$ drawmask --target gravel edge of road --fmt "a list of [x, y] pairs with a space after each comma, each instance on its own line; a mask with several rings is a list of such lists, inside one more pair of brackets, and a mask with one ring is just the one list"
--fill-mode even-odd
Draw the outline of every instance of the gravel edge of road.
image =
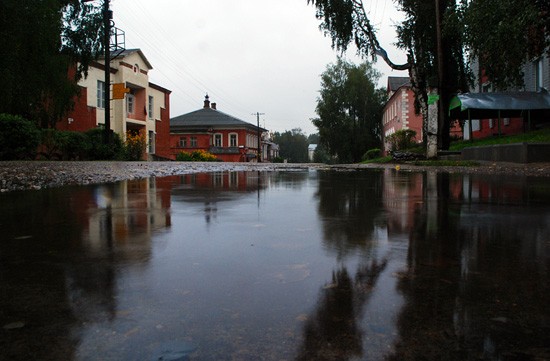
[[347, 171], [366, 169], [392, 169], [400, 171], [427, 171], [470, 174], [499, 174], [512, 176], [541, 177], [550, 177], [550, 163], [528, 163], [530, 164], [484, 162], [477, 166], [418, 166], [407, 164], [352, 164], [329, 165], [312, 163], [250, 163], [164, 162], [68, 162], [46, 161], [5, 161], [0, 163], [0, 193], [21, 190], [36, 190], [71, 185], [83, 185], [115, 182], [124, 180], [219, 171], [285, 171], [324, 170]]

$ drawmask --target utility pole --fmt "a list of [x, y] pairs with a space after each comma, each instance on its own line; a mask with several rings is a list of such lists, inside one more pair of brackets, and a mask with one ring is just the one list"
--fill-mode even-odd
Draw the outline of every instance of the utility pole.
[[447, 96], [444, 82], [445, 78], [445, 70], [442, 35], [441, 10], [441, 0], [435, 0], [436, 24], [437, 59], [438, 75], [438, 93], [439, 97], [438, 102], [438, 121], [437, 138], [438, 148], [441, 149], [445, 148], [445, 132], [448, 132], [448, 128], [445, 123], [446, 116], [445, 115], [445, 107], [444, 107], [446, 96]]
[[105, 125], [104, 134], [104, 144], [110, 144], [112, 139], [111, 135], [110, 112], [110, 63], [111, 59], [110, 48], [111, 23], [112, 17], [112, 13], [109, 8], [109, 0], [103, 0], [103, 17], [104, 35], [103, 44], [104, 48], [105, 68], [104, 74], [105, 82], [105, 114], [104, 127]]
[[265, 115], [265, 113], [261, 113], [257, 112], [256, 114], [257, 118], [257, 128], [258, 146], [258, 162], [262, 162], [262, 154], [261, 135], [259, 123], [259, 116], [261, 115]]

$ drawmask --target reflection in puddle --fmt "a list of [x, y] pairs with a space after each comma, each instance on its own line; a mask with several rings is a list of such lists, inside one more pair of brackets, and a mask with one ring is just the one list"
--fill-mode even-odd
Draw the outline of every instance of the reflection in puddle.
[[219, 172], [138, 180], [95, 186], [0, 194], [0, 344], [3, 359], [126, 360], [151, 359], [212, 360], [333, 360], [474, 359], [505, 360], [550, 358], [550, 242], [550, 189], [545, 181], [517, 177], [499, 178], [387, 170], [356, 172]]

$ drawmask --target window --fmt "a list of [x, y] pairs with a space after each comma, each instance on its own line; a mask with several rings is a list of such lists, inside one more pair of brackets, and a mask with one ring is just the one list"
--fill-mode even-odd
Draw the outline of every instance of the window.
[[149, 131], [149, 152], [150, 154], [154, 154], [155, 152], [155, 132], [153, 131]]
[[98, 80], [97, 83], [97, 108], [105, 108], [106, 99], [105, 94], [105, 82]]
[[133, 69], [134, 73], [139, 73], [140, 71], [139, 65], [138, 64], [134, 64], [134, 65]]
[[187, 138], [185, 137], [180, 137], [179, 142], [179, 147], [184, 148], [188, 147], [187, 146]]
[[148, 115], [149, 119], [153, 119], [154, 117], [154, 98], [153, 96], [149, 96], [148, 99]]
[[132, 114], [134, 113], [135, 103], [135, 96], [132, 94], [128, 94], [127, 97], [127, 112], [128, 114]]
[[542, 89], [543, 85], [543, 62], [542, 58], [539, 58], [535, 63], [535, 91], [538, 91]]
[[510, 118], [508, 117], [504, 118], [503, 119], [503, 123], [505, 126], [509, 126], [510, 124]]
[[237, 134], [233, 133], [232, 132], [229, 136], [229, 146], [232, 147], [237, 147], [238, 142], [237, 141]]
[[197, 147], [197, 138], [194, 136], [193, 135], [190, 139], [190, 146], [193, 148]]
[[218, 134], [220, 133], [214, 135], [214, 146], [217, 147], [222, 147], [222, 134]]

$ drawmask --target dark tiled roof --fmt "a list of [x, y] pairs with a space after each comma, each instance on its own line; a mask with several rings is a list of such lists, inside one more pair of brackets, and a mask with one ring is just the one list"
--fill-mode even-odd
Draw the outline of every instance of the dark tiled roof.
[[388, 91], [393, 92], [405, 85], [410, 85], [410, 78], [408, 77], [388, 77]]
[[[209, 108], [202, 108], [202, 109], [178, 116], [170, 119], [170, 128], [221, 128], [225, 127], [234, 128], [252, 128], [257, 129], [256, 125], [246, 122], [215, 109]], [[260, 128], [262, 132], [267, 130]]]

